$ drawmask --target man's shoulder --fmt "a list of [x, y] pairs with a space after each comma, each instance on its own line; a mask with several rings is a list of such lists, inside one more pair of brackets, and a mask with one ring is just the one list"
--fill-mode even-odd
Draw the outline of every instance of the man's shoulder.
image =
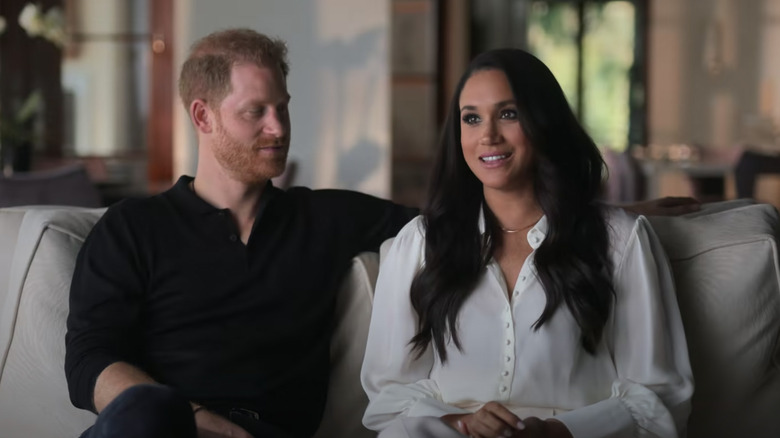
[[330, 188], [314, 189], [303, 186], [295, 186], [287, 189], [285, 193], [290, 196], [297, 197], [306, 197], [314, 199], [329, 198], [372, 198], [379, 199], [374, 196], [353, 190]]
[[378, 207], [385, 208], [397, 205], [391, 201], [369, 194], [352, 190], [327, 188], [323, 189], [313, 189], [306, 187], [291, 187], [284, 193], [289, 197], [293, 199], [298, 203], [310, 204], [317, 207], [321, 206], [338, 207], [354, 209]]
[[106, 224], [111, 224], [122, 223], [126, 226], [136, 227], [148, 224], [159, 223], [160, 220], [171, 214], [170, 209], [166, 207], [169, 203], [164, 198], [163, 193], [145, 197], [127, 197], [109, 207], [99, 222]]
[[164, 205], [168, 202], [164, 199], [164, 194], [158, 194], [144, 197], [127, 197], [112, 205], [108, 208], [106, 214], [111, 213], [115, 215], [126, 216], [146, 215], [164, 209]]

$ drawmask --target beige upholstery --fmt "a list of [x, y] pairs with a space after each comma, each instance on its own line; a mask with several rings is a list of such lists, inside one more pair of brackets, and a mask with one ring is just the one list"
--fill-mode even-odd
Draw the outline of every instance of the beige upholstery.
[[[650, 218], [672, 262], [696, 383], [688, 437], [780, 437], [780, 350], [780, 302], [776, 240], [778, 213], [768, 205], [748, 205], [739, 202], [711, 206], [702, 213], [683, 218]], [[42, 208], [38, 209], [0, 209], [0, 437], [5, 438], [44, 438], [75, 437], [94, 420], [93, 414], [73, 408], [69, 402], [63, 372], [65, 322], [68, 290], [75, 257], [85, 235], [103, 210]], [[370, 315], [373, 285], [376, 279], [377, 254], [364, 253], [355, 259], [337, 300], [337, 324], [332, 346], [332, 369], [329, 398], [317, 438], [374, 436], [359, 425], [367, 400], [358, 381]]]
[[777, 246], [778, 213], [771, 205], [756, 204], [682, 218], [653, 217], [651, 222], [663, 245], [672, 264], [679, 304], [688, 341], [690, 358], [696, 384], [689, 424], [689, 436], [700, 437], [729, 436], [780, 437], [780, 286]]

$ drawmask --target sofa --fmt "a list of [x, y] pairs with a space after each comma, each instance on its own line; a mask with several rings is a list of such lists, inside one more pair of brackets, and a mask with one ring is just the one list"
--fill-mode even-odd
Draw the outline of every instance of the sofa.
[[[702, 211], [683, 217], [650, 217], [651, 223], [664, 246], [672, 266], [696, 384], [687, 437], [780, 437], [780, 279], [778, 267], [777, 235], [780, 222], [777, 211], [769, 205], [738, 201], [705, 205]], [[70, 404], [63, 370], [65, 322], [68, 310], [68, 291], [76, 255], [87, 233], [105, 210], [99, 209], [37, 206], [0, 209], [0, 438], [34, 438], [76, 437], [94, 421], [94, 414], [76, 409]], [[379, 258], [376, 253], [362, 253], [355, 258], [337, 297], [336, 327], [331, 348], [332, 368], [329, 396], [317, 438], [376, 436], [359, 423], [367, 401], [358, 379], [366, 339]]]

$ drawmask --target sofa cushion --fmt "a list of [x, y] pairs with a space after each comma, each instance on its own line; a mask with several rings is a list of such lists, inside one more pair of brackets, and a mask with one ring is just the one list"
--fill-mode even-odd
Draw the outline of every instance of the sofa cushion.
[[780, 283], [778, 275], [777, 233], [778, 215], [774, 208], [765, 204], [755, 204], [719, 211], [715, 209], [683, 218], [654, 217], [650, 220], [663, 245], [672, 264], [679, 304], [687, 338], [696, 387], [692, 402], [693, 409], [689, 423], [689, 437], [725, 436], [780, 437], [780, 417], [776, 413], [780, 400], [780, 384], [778, 340], [780, 336]]
[[[0, 245], [2, 245], [2, 250], [0, 250], [0, 306], [5, 301], [12, 258], [17, 241], [18, 231], [25, 213], [24, 209], [5, 208], [0, 210]], [[0, 307], [1, 312], [3, 307]]]
[[334, 331], [331, 343], [331, 371], [328, 396], [321, 424], [314, 438], [348, 437], [361, 438], [375, 437], [376, 433], [363, 427], [361, 419], [369, 401], [359, 379], [367, 338], [373, 300], [373, 291], [378, 272], [378, 253], [362, 253], [352, 261], [352, 266], [341, 286], [336, 302]]
[[26, 212], [22, 221], [9, 275], [8, 291], [0, 316], [0, 419], [3, 438], [77, 436], [94, 421], [94, 415], [71, 406], [64, 376], [64, 350], [65, 322], [68, 310], [68, 292], [77, 253], [90, 229], [104, 210], [34, 209]]

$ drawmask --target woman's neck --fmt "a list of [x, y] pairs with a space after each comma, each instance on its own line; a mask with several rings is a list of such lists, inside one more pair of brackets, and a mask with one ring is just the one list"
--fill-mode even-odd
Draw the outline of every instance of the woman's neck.
[[509, 233], [526, 230], [535, 224], [542, 216], [543, 212], [534, 195], [532, 190], [512, 191], [506, 191], [490, 190], [486, 189], [484, 192], [485, 201], [503, 231]]

